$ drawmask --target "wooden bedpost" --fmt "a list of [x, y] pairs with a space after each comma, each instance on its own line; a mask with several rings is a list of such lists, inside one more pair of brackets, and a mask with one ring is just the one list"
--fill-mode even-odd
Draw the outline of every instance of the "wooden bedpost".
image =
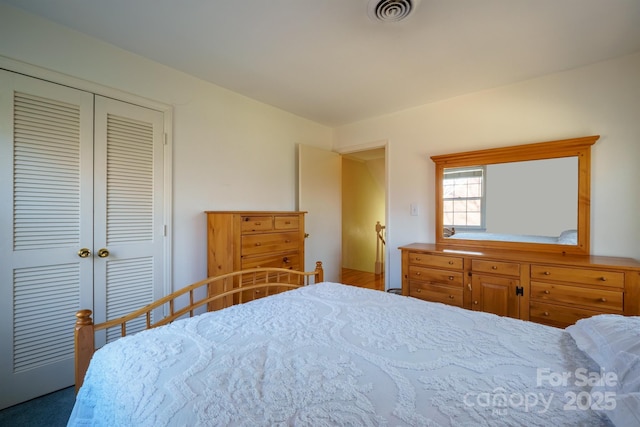
[[74, 337], [75, 345], [75, 392], [77, 393], [81, 387], [92, 356], [95, 351], [94, 332], [94, 325], [91, 317], [92, 311], [87, 309], [79, 310], [76, 314], [77, 318]]
[[324, 274], [323, 270], [322, 263], [321, 261], [317, 261], [316, 264], [315, 274], [314, 283], [319, 283], [323, 281], [324, 281]]

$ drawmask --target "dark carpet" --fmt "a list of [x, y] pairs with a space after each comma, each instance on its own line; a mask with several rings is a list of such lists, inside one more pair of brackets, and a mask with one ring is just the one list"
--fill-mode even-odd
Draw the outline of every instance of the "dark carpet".
[[5, 409], [0, 411], [0, 427], [51, 427], [66, 426], [75, 401], [75, 387], [72, 386], [31, 400]]

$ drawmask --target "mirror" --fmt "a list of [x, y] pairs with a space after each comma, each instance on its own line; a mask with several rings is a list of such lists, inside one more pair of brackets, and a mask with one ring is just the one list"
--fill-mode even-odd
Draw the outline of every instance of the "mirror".
[[590, 149], [600, 136], [586, 137], [435, 156], [431, 157], [436, 166], [436, 243], [450, 249], [480, 249], [484, 248], [552, 252], [570, 254], [589, 254], [590, 180]]

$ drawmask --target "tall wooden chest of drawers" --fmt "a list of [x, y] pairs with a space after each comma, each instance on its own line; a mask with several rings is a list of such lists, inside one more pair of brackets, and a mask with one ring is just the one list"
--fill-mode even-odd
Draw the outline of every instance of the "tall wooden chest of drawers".
[[[305, 233], [304, 220], [305, 212], [293, 211], [206, 211], [207, 219], [207, 276], [215, 276], [243, 269], [248, 269], [258, 267], [273, 267], [300, 270], [304, 270], [304, 247]], [[264, 295], [243, 296], [244, 300], [257, 298]]]

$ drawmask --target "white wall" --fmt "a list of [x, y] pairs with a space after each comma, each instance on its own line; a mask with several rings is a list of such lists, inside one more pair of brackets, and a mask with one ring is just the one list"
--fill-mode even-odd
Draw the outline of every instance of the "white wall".
[[[342, 150], [350, 146], [383, 139], [388, 139], [388, 168], [390, 213], [387, 225], [390, 258], [389, 269], [391, 281], [400, 280], [400, 255], [397, 246], [417, 241], [434, 242], [434, 166], [429, 156], [462, 151], [594, 135], [602, 136], [592, 148], [592, 183], [591, 248], [593, 254], [640, 258], [640, 190], [640, 167], [640, 53], [516, 84], [471, 94], [340, 127], [335, 132], [335, 149]], [[414, 200], [419, 204], [420, 216], [410, 216], [409, 206]]]
[[301, 143], [331, 149], [331, 129], [239, 95], [52, 23], [0, 4], [0, 55], [42, 67], [174, 106], [173, 159], [173, 287], [178, 288], [204, 278], [206, 274], [206, 227], [204, 211], [245, 209], [266, 210], [292, 210], [296, 208], [296, 144]]
[[[640, 53], [521, 83], [467, 95], [348, 125], [333, 130], [223, 89], [5, 5], [0, 5], [0, 55], [40, 66], [174, 106], [173, 218], [174, 244], [174, 288], [202, 279], [206, 272], [205, 229], [204, 210], [225, 209], [295, 209], [295, 144], [300, 143], [330, 149], [332, 136], [334, 150], [348, 151], [347, 147], [387, 140], [389, 204], [387, 221], [390, 287], [400, 287], [400, 260], [398, 246], [415, 241], [434, 241], [434, 168], [429, 155], [598, 134], [603, 135], [593, 148], [591, 252], [602, 255], [628, 256], [640, 259], [640, 194], [637, 190], [640, 174], [637, 164], [640, 157]], [[419, 205], [419, 216], [411, 216], [408, 208], [413, 201]]]

